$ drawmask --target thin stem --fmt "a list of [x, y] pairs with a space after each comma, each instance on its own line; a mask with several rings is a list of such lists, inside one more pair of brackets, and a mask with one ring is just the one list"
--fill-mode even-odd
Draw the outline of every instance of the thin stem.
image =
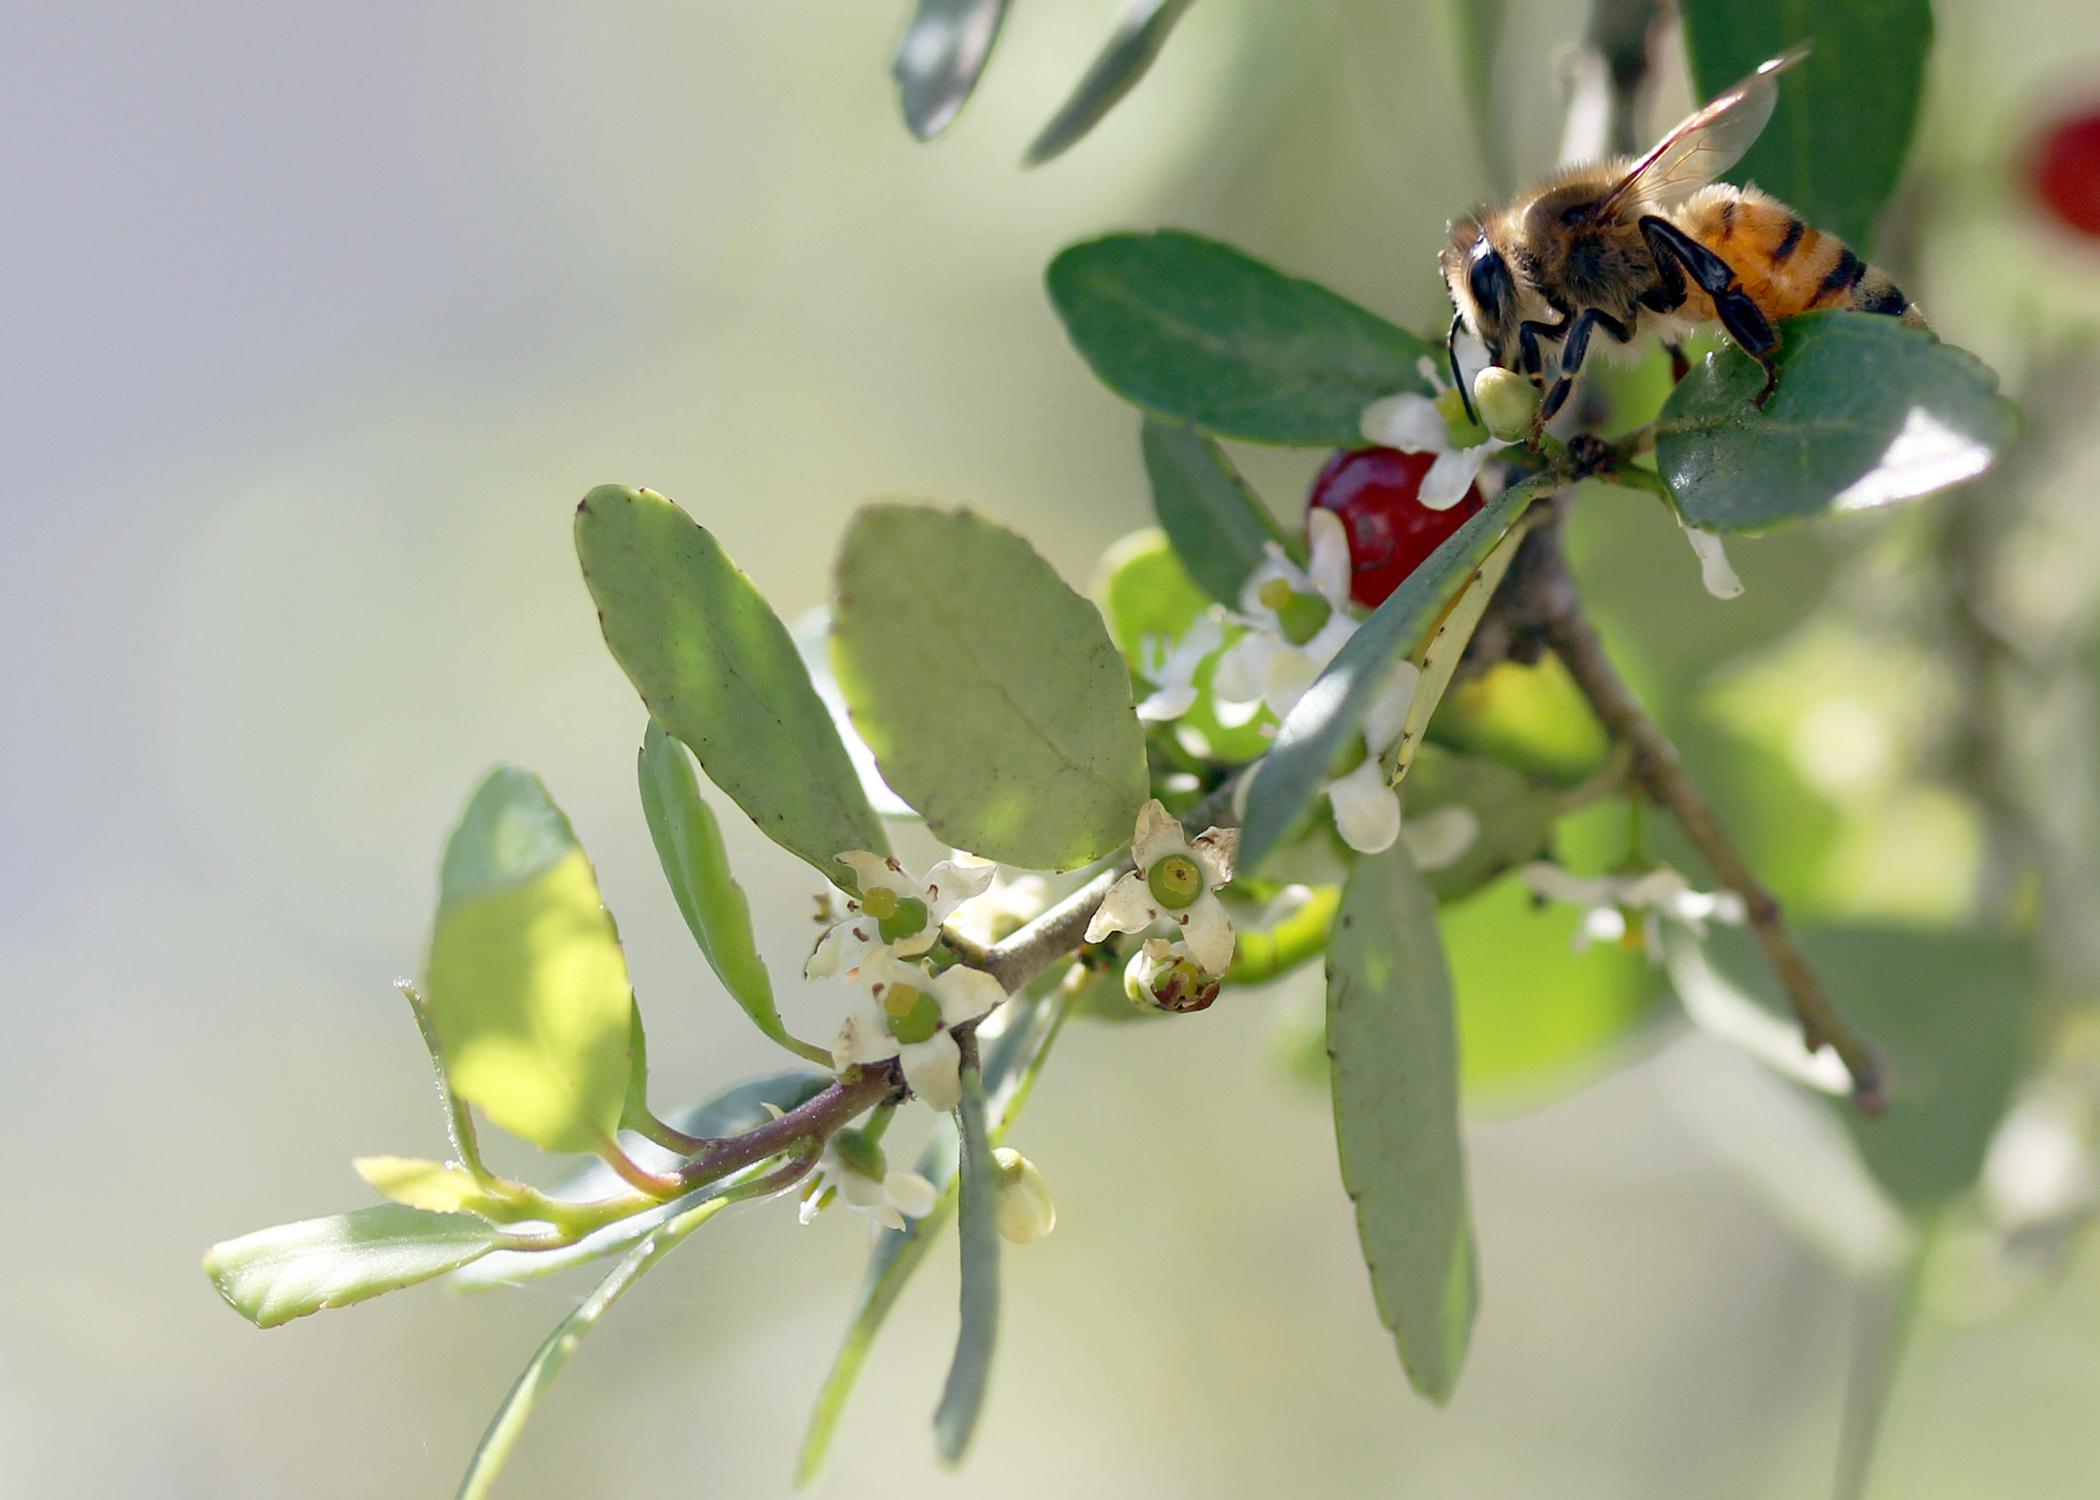
[[655, 1173], [640, 1165], [614, 1140], [610, 1137], [599, 1140], [595, 1154], [629, 1185], [657, 1200], [665, 1200], [687, 1191], [688, 1187], [678, 1176]]

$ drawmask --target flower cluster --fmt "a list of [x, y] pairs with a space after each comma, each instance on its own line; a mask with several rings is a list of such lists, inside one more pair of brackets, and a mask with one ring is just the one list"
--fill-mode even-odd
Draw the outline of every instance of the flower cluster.
[[1578, 951], [1595, 943], [1619, 943], [1640, 946], [1654, 962], [1662, 958], [1662, 922], [1673, 922], [1703, 939], [1710, 921], [1739, 926], [1746, 918], [1743, 899], [1733, 891], [1701, 892], [1693, 889], [1684, 874], [1664, 864], [1645, 871], [1596, 876], [1579, 876], [1558, 865], [1542, 861], [1528, 864], [1518, 873], [1536, 899], [1578, 906], [1585, 911], [1574, 940]]

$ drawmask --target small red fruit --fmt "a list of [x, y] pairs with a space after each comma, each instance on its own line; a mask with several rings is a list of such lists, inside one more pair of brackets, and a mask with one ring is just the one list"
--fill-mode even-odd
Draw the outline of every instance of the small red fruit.
[[1476, 485], [1448, 510], [1434, 511], [1420, 503], [1418, 491], [1436, 456], [1385, 448], [1339, 451], [1322, 469], [1312, 485], [1307, 506], [1332, 510], [1344, 521], [1352, 563], [1351, 597], [1360, 605], [1373, 608], [1384, 601], [1438, 546], [1484, 505]]
[[2045, 208], [2064, 225], [2087, 237], [2100, 239], [2100, 107], [2075, 116], [2058, 120], [2043, 131], [2029, 161], [2029, 186]]

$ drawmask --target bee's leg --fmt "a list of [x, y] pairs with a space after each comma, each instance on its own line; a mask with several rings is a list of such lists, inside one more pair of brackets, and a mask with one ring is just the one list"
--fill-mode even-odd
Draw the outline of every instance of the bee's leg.
[[1652, 214], [1641, 219], [1638, 225], [1666, 286], [1675, 278], [1679, 264], [1713, 301], [1718, 319], [1733, 341], [1761, 365], [1766, 379], [1755, 404], [1762, 407], [1777, 382], [1777, 371], [1773, 356], [1779, 346], [1776, 330], [1744, 290], [1728, 263], [1667, 219]]
[[1568, 398], [1576, 375], [1585, 359], [1592, 328], [1600, 327], [1621, 343], [1631, 342], [1634, 329], [1600, 309], [1588, 308], [1575, 317], [1568, 330], [1561, 354], [1559, 377], [1546, 395], [1540, 410], [1540, 423], [1552, 420]]
[[1672, 385], [1680, 382], [1688, 375], [1690, 368], [1689, 361], [1681, 344], [1671, 342], [1664, 345], [1670, 361]]
[[1564, 318], [1560, 323], [1552, 324], [1529, 320], [1522, 322], [1519, 326], [1520, 358], [1521, 372], [1542, 385], [1544, 376], [1543, 357], [1539, 344], [1541, 338], [1558, 340], [1568, 331], [1569, 323]]

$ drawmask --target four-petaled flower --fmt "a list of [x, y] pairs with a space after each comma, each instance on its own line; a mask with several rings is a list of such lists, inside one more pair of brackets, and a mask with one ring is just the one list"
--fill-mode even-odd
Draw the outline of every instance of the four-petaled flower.
[[876, 949], [861, 962], [858, 978], [864, 990], [851, 1005], [832, 1048], [834, 1066], [842, 1073], [851, 1067], [899, 1059], [906, 1083], [924, 1101], [940, 1112], [950, 1111], [961, 1101], [960, 1049], [951, 1029], [986, 1015], [1006, 999], [1006, 993], [989, 973], [958, 964], [934, 975], [917, 963], [902, 963], [886, 949]]
[[905, 1218], [922, 1218], [932, 1211], [938, 1200], [938, 1189], [925, 1177], [913, 1171], [889, 1168], [880, 1144], [865, 1132], [848, 1128], [838, 1131], [827, 1141], [797, 1214], [805, 1226], [836, 1196], [850, 1208], [890, 1229], [903, 1230]]
[[809, 978], [850, 977], [878, 948], [908, 958], [928, 951], [938, 938], [943, 923], [958, 906], [984, 892], [996, 873], [996, 865], [938, 861], [922, 881], [896, 860], [864, 851], [847, 851], [836, 858], [854, 871], [860, 896], [847, 902], [847, 917], [826, 930], [804, 968]]
[[1177, 643], [1165, 637], [1148, 637], [1141, 643], [1140, 662], [1142, 676], [1153, 686], [1150, 694], [1136, 705], [1137, 717], [1149, 723], [1165, 723], [1181, 717], [1194, 706], [1199, 692], [1194, 678], [1204, 662], [1223, 645], [1223, 623], [1214, 613], [1206, 612], [1197, 618]]
[[[1475, 483], [1489, 458], [1509, 444], [1476, 427], [1464, 433], [1454, 429], [1468, 425], [1460, 392], [1444, 383], [1432, 360], [1424, 357], [1417, 367], [1436, 395], [1403, 392], [1382, 398], [1365, 407], [1358, 424], [1362, 436], [1374, 445], [1437, 456], [1417, 491], [1423, 507], [1438, 512], [1455, 506]], [[1464, 371], [1469, 382], [1474, 372]]]
[[1588, 877], [1576, 875], [1553, 863], [1533, 862], [1519, 872], [1524, 883], [1538, 898], [1587, 908], [1574, 942], [1578, 951], [1592, 943], [1626, 943], [1633, 937], [1632, 920], [1639, 920], [1639, 943], [1655, 962], [1662, 958], [1661, 922], [1673, 921], [1703, 939], [1709, 920], [1738, 926], [1745, 918], [1744, 900], [1733, 891], [1699, 892], [1676, 869], [1662, 865], [1643, 872]]
[[1214, 891], [1232, 880], [1239, 830], [1211, 828], [1190, 841], [1175, 816], [1155, 798], [1140, 809], [1132, 844], [1132, 859], [1138, 868], [1117, 881], [1091, 919], [1085, 935], [1087, 942], [1098, 942], [1117, 932], [1139, 932], [1162, 918], [1178, 925], [1190, 956], [1209, 973], [1223, 975], [1232, 958], [1236, 941], [1230, 919]]
[[1280, 721], [1356, 630], [1357, 622], [1350, 611], [1352, 568], [1346, 526], [1332, 510], [1314, 509], [1307, 516], [1309, 564], [1301, 569], [1274, 541], [1267, 544], [1267, 558], [1249, 575], [1242, 588], [1241, 607], [1249, 633], [1223, 653], [1213, 678], [1213, 691], [1226, 702], [1265, 702]]

